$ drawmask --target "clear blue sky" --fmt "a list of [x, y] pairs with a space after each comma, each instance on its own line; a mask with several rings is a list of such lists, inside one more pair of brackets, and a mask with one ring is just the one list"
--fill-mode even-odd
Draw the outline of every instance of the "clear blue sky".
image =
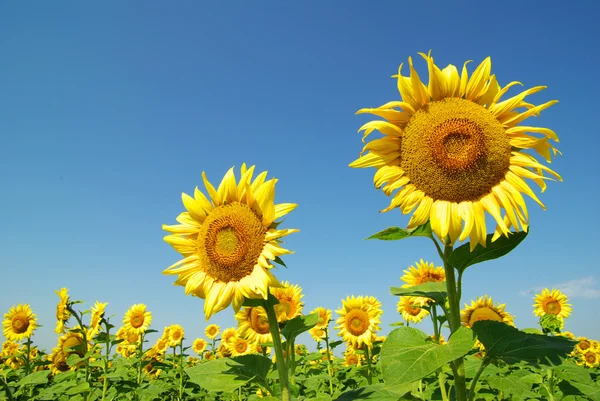
[[[348, 294], [376, 295], [384, 304], [382, 333], [390, 332], [389, 324], [400, 319], [388, 287], [400, 284], [401, 271], [422, 258], [440, 263], [431, 244], [424, 239], [402, 242], [364, 241], [371, 234], [390, 225], [405, 226], [409, 219], [397, 211], [379, 214], [390, 200], [372, 186], [373, 169], [349, 169], [362, 147], [357, 129], [370, 117], [353, 115], [357, 109], [400, 99], [392, 75], [406, 58], [431, 49], [441, 67], [492, 56], [493, 70], [502, 85], [516, 79], [526, 86], [547, 85], [548, 89], [530, 98], [535, 104], [558, 98], [561, 102], [543, 113], [535, 125], [551, 127], [560, 135], [562, 155], [551, 166], [563, 175], [564, 183], [552, 183], [542, 196], [547, 212], [530, 201], [531, 233], [525, 242], [508, 257], [467, 270], [463, 301], [486, 294], [506, 304], [521, 329], [534, 326], [531, 289], [562, 284], [570, 292], [574, 311], [566, 327], [577, 334], [600, 338], [600, 325], [595, 317], [600, 298], [600, 273], [597, 267], [598, 187], [598, 94], [600, 85], [595, 72], [600, 61], [597, 50], [599, 6], [591, 2], [506, 2], [493, 4], [452, 2], [342, 2], [173, 2], [143, 1], [90, 3], [72, 2], [4, 2], [0, 7], [0, 205], [0, 312], [19, 302], [30, 303], [43, 325], [34, 338], [43, 348], [54, 346], [55, 290], [67, 286], [73, 299], [109, 302], [108, 310], [118, 322], [131, 304], [146, 303], [154, 315], [153, 328], [179, 322], [190, 340], [204, 333], [203, 301], [186, 296], [162, 271], [180, 257], [163, 239], [161, 224], [173, 224], [182, 207], [181, 192], [191, 193], [201, 182], [201, 171], [217, 182], [228, 168], [246, 161], [280, 179], [275, 201], [299, 203], [283, 226], [302, 230], [288, 238], [287, 245], [297, 253], [284, 258], [290, 269], [277, 269], [277, 277], [303, 286], [307, 312], [319, 304], [335, 310]], [[225, 327], [234, 323], [230, 308], [210, 320]], [[418, 68], [424, 78], [427, 70], [417, 55]]]

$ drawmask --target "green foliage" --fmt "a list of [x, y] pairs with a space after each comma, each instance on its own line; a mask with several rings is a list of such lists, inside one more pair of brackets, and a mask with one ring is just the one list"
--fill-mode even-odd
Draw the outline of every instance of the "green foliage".
[[379, 232], [367, 238], [368, 239], [374, 239], [390, 241], [391, 240], [400, 240], [411, 237], [426, 237], [433, 238], [432, 233], [431, 227], [429, 221], [425, 224], [410, 230], [405, 229], [398, 227], [390, 227]]
[[392, 295], [401, 296], [414, 296], [425, 297], [433, 300], [440, 305], [444, 305], [447, 295], [445, 282], [429, 282], [427, 283], [421, 284], [405, 288], [397, 287], [391, 287], [390, 291]]
[[318, 323], [319, 315], [316, 313], [311, 315], [303, 316], [298, 316], [286, 322], [285, 327], [281, 330], [281, 334], [289, 341], [293, 341], [297, 336], [311, 329]]
[[266, 376], [272, 365], [271, 360], [259, 355], [247, 355], [242, 357], [219, 359], [200, 364], [190, 368], [185, 369], [191, 381], [210, 391], [215, 391], [232, 392], [244, 385], [255, 379], [260, 382], [266, 383]]

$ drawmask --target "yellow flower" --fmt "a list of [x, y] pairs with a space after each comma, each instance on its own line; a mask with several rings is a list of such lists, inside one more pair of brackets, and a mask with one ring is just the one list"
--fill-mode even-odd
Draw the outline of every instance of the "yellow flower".
[[82, 334], [73, 331], [69, 331], [59, 338], [58, 347], [64, 355], [69, 356], [75, 354], [81, 357], [86, 353], [89, 347], [86, 347], [84, 341]]
[[237, 331], [235, 328], [231, 327], [224, 330], [222, 335], [221, 338], [221, 342], [227, 345], [229, 344], [230, 340], [236, 336], [237, 335]]
[[281, 283], [283, 287], [277, 288], [272, 288], [271, 293], [278, 299], [279, 303], [274, 306], [278, 322], [283, 323], [296, 317], [302, 314], [303, 304], [300, 299], [304, 296], [301, 292], [302, 288], [298, 285], [291, 285], [286, 281]]
[[220, 328], [218, 325], [214, 324], [211, 324], [206, 327], [205, 331], [206, 337], [212, 340], [213, 340], [217, 337], [220, 332]]
[[91, 315], [89, 330], [90, 339], [93, 339], [99, 332], [101, 328], [101, 321], [104, 315], [106, 307], [108, 303], [101, 303], [97, 301], [91, 309], [92, 314]]
[[399, 300], [397, 307], [398, 312], [400, 313], [406, 322], [411, 323], [418, 323], [425, 317], [430, 313], [422, 307], [428, 302], [426, 298], [407, 296], [402, 296]]
[[182, 341], [184, 337], [184, 330], [181, 325], [176, 324], [174, 324], [170, 326], [169, 335], [169, 345], [170, 347], [174, 347], [180, 344]]
[[556, 134], [551, 129], [517, 125], [529, 117], [534, 116], [558, 101], [552, 101], [536, 106], [524, 101], [525, 97], [546, 88], [539, 85], [504, 101], [500, 100], [509, 88], [519, 82], [512, 82], [502, 89], [491, 72], [491, 61], [488, 57], [477, 67], [470, 78], [465, 63], [461, 75], [453, 64], [440, 71], [430, 54], [421, 54], [427, 63], [429, 71], [429, 81], [427, 85], [423, 83], [413, 66], [412, 58], [408, 58], [410, 77], [401, 76], [402, 64], [396, 76], [401, 101], [393, 101], [376, 108], [363, 108], [357, 113], [370, 113], [385, 119], [367, 122], [359, 131], [364, 131], [363, 140], [376, 129], [385, 136], [367, 143], [360, 158], [349, 165], [353, 167], [375, 167], [374, 184], [389, 196], [398, 189], [386, 211], [399, 207], [404, 214], [413, 213], [407, 228], [415, 228], [431, 220], [431, 228], [436, 235], [450, 244], [470, 237], [472, 249], [478, 242], [485, 247], [486, 233], [486, 211], [494, 218], [498, 226], [497, 235], [508, 235], [510, 227], [527, 230], [528, 216], [526, 204], [521, 193], [525, 193], [544, 207], [524, 179], [530, 179], [541, 187], [542, 191], [546, 188], [544, 171], [560, 181], [561, 177], [523, 150], [533, 150], [549, 162], [558, 152], [549, 140], [558, 141]]
[[214, 360], [215, 358], [214, 354], [210, 351], [205, 351], [203, 355], [203, 359], [206, 360]]
[[309, 314], [315, 314], [315, 312], [319, 316], [317, 325], [315, 327], [323, 328], [328, 326], [332, 318], [332, 311], [323, 307], [320, 306], [316, 308]]
[[19, 352], [19, 345], [18, 343], [11, 340], [6, 340], [2, 345], [2, 351], [0, 355], [0, 357], [9, 357], [15, 355]]
[[562, 331], [564, 332], [559, 333], [559, 335], [570, 339], [575, 339], [575, 335], [573, 333], [566, 331]]
[[244, 307], [234, 315], [238, 323], [238, 331], [240, 336], [247, 338], [250, 342], [262, 344], [265, 343], [272, 342], [273, 339], [270, 333], [268, 318], [263, 307]]
[[225, 344], [220, 344], [218, 348], [217, 349], [217, 355], [221, 358], [228, 358], [232, 356], [232, 354], [230, 348]]
[[585, 364], [585, 366], [592, 368], [596, 367], [600, 365], [600, 355], [597, 351], [593, 350], [590, 350], [582, 354], [582, 358]]
[[61, 334], [65, 331], [64, 324], [68, 321], [70, 317], [70, 313], [67, 308], [69, 303], [68, 288], [62, 288], [58, 291], [55, 291], [60, 299], [57, 305], [56, 310], [56, 317], [57, 321], [55, 331], [57, 334]]
[[273, 267], [269, 261], [292, 252], [280, 246], [281, 238], [299, 230], [293, 229], [277, 229], [277, 221], [298, 205], [287, 203], [275, 205], [274, 200], [276, 179], [265, 181], [267, 172], [260, 173], [253, 181], [254, 166], [247, 168], [244, 163], [241, 168], [241, 178], [237, 184], [233, 167], [226, 173], [218, 189], [214, 188], [203, 173], [204, 181], [210, 200], [197, 187], [193, 197], [183, 194], [182, 199], [187, 211], [179, 215], [177, 220], [180, 224], [171, 226], [163, 225], [163, 229], [172, 233], [164, 239], [183, 255], [184, 259], [167, 268], [164, 273], [178, 276], [175, 284], [185, 286], [185, 292], [206, 300], [204, 307], [206, 319], [232, 304], [235, 312], [239, 310], [245, 298], [267, 299], [270, 287], [279, 287], [279, 282], [269, 270]]
[[67, 362], [67, 357], [60, 347], [55, 347], [57, 348], [53, 348], [52, 353], [48, 358], [49, 361], [51, 361], [51, 368], [52, 374], [56, 375], [60, 373], [68, 371], [71, 369]]
[[326, 337], [326, 333], [325, 329], [315, 326], [309, 330], [309, 332], [313, 339], [317, 342], [323, 341]]
[[3, 334], [8, 340], [19, 341], [32, 336], [33, 332], [37, 327], [37, 322], [36, 315], [32, 312], [31, 307], [27, 304], [20, 304], [10, 308], [8, 313], [4, 314], [3, 327]]
[[584, 337], [578, 337], [577, 340], [579, 341], [575, 348], [578, 351], [583, 354], [584, 353], [591, 349], [592, 345], [591, 346], [591, 342], [588, 338]]
[[382, 313], [382, 309], [377, 309], [372, 307], [370, 302], [365, 302], [365, 297], [360, 296], [358, 297], [351, 296], [342, 301], [342, 307], [335, 312], [340, 316], [336, 321], [339, 334], [343, 339], [346, 342], [356, 346], [360, 346], [364, 343], [370, 346], [374, 337], [376, 332], [381, 329], [377, 326], [380, 322], [379, 318]]
[[534, 302], [534, 314], [537, 316], [542, 316], [546, 314], [551, 314], [563, 318], [568, 318], [572, 310], [565, 294], [563, 294], [560, 290], [554, 289], [550, 290], [546, 288], [540, 293], [535, 295]]
[[152, 320], [152, 316], [150, 312], [146, 311], [146, 304], [133, 304], [130, 308], [126, 313], [123, 320], [123, 324], [126, 331], [134, 331], [139, 334], [143, 334], [148, 328]]
[[514, 325], [513, 321], [514, 317], [505, 311], [506, 304], [494, 304], [492, 298], [486, 295], [483, 297], [479, 297], [469, 305], [465, 304], [465, 309], [461, 311], [461, 320], [464, 326], [471, 327], [477, 321], [488, 320], [492, 320], [505, 323], [512, 326]]
[[344, 365], [348, 367], [353, 366], [361, 367], [361, 360], [359, 356], [355, 352], [352, 348], [348, 348], [344, 354]]
[[233, 356], [238, 356], [256, 353], [256, 349], [253, 343], [251, 343], [246, 339], [237, 335], [231, 339], [228, 344], [228, 348]]
[[161, 353], [161, 354], [165, 353], [167, 349], [169, 344], [168, 337], [161, 336], [163, 337], [158, 338], [154, 346], [153, 347], [156, 351], [157, 353]]
[[139, 334], [135, 331], [125, 331], [125, 338], [127, 343], [130, 344], [134, 344], [139, 342], [140, 338], [140, 334]]
[[198, 357], [190, 356], [188, 356], [187, 360], [187, 364], [191, 366], [193, 366], [200, 362]]
[[415, 263], [416, 267], [410, 266], [408, 270], [404, 270], [404, 274], [400, 279], [406, 283], [401, 287], [409, 287], [430, 282], [444, 282], [446, 278], [444, 268], [440, 266], [435, 267], [433, 263], [429, 263], [421, 259], [420, 262]]
[[192, 345], [192, 350], [198, 354], [199, 356], [203, 353], [207, 346], [207, 341], [201, 338], [196, 338], [198, 339], [195, 339]]

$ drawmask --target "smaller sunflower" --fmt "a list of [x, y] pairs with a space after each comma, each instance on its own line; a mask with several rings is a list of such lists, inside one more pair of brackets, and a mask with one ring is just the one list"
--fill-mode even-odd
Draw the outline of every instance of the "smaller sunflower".
[[89, 330], [89, 338], [92, 339], [100, 332], [102, 318], [104, 317], [105, 309], [108, 303], [103, 303], [96, 301], [94, 305], [91, 309], [91, 316]]
[[135, 331], [139, 334], [143, 334], [148, 328], [152, 320], [152, 316], [150, 312], [146, 311], [146, 304], [133, 304], [130, 308], [126, 313], [123, 320], [123, 324], [126, 331]]
[[187, 361], [188, 366], [194, 366], [199, 363], [199, 358], [197, 357], [192, 356], [188, 356]]
[[263, 307], [244, 307], [234, 315], [238, 323], [238, 331], [240, 336], [247, 338], [250, 342], [262, 344], [265, 343], [269, 343], [273, 341], [270, 331], [267, 314]]
[[218, 325], [214, 324], [211, 324], [207, 326], [205, 330], [205, 333], [208, 338], [212, 340], [216, 339], [216, 338], [220, 332], [220, 328]]
[[600, 355], [594, 350], [590, 350], [582, 354], [582, 358], [586, 367], [594, 368], [600, 365]]
[[226, 345], [221, 343], [217, 349], [217, 356], [221, 358], [228, 358], [232, 356], [232, 354], [230, 348]]
[[174, 347], [180, 344], [182, 341], [184, 337], [184, 330], [181, 325], [176, 324], [174, 324], [170, 326], [169, 335], [168, 342], [169, 340], [169, 345], [170, 347]]
[[506, 304], [494, 304], [492, 297], [486, 295], [483, 297], [479, 297], [469, 305], [465, 304], [465, 309], [461, 311], [461, 320], [464, 325], [470, 328], [476, 321], [491, 320], [505, 323], [514, 327], [514, 317], [505, 311]]
[[152, 347], [157, 353], [164, 354], [168, 348], [168, 338], [167, 338], [163, 336], [159, 338], [158, 338], [154, 346]]
[[309, 330], [309, 332], [313, 339], [317, 342], [323, 341], [326, 337], [326, 333], [325, 329], [315, 326]]
[[557, 289], [550, 290], [547, 288], [540, 293], [535, 295], [534, 302], [534, 314], [537, 316], [548, 314], [554, 315], [563, 318], [568, 318], [572, 310], [571, 306], [568, 302], [566, 295]]
[[344, 365], [347, 367], [355, 366], [360, 367], [361, 365], [361, 360], [359, 356], [353, 350], [349, 349], [344, 353]]
[[382, 313], [381, 309], [373, 308], [370, 300], [366, 301], [364, 296], [355, 297], [353, 296], [342, 300], [342, 307], [335, 312], [340, 316], [335, 322], [339, 325], [335, 328], [339, 330], [339, 335], [343, 338], [345, 342], [360, 346], [363, 344], [371, 345], [376, 333], [380, 329], [378, 325], [381, 322], [379, 318]]
[[279, 303], [274, 306], [278, 322], [283, 323], [296, 317], [301, 315], [303, 306], [304, 305], [301, 299], [304, 295], [301, 293], [302, 289], [299, 285], [291, 285], [286, 281], [281, 282], [282, 287], [275, 287], [270, 289], [272, 295], [278, 299]]
[[332, 318], [332, 311], [323, 307], [320, 306], [311, 311], [311, 314], [318, 314], [319, 318], [318, 319], [317, 325], [315, 327], [323, 328], [328, 326]]
[[10, 308], [8, 313], [4, 314], [3, 327], [3, 335], [9, 340], [20, 341], [31, 336], [37, 327], [37, 320], [35, 315], [28, 304], [20, 304]]
[[591, 349], [591, 346], [592, 348], [591, 342], [588, 338], [584, 337], [578, 337], [577, 340], [579, 341], [575, 348], [577, 351], [583, 354], [584, 353]]
[[2, 345], [2, 350], [0, 356], [3, 357], [9, 357], [15, 355], [19, 352], [19, 345], [18, 343], [11, 340], [6, 340]]
[[233, 327], [231, 327], [224, 330], [221, 336], [221, 343], [223, 343], [227, 345], [231, 340], [233, 338], [237, 335], [237, 330]]
[[51, 361], [51, 370], [53, 375], [56, 375], [60, 373], [68, 371], [71, 369], [67, 362], [67, 357], [60, 347], [55, 347], [57, 348], [53, 348], [52, 353], [48, 356], [48, 360]]
[[86, 348], [82, 334], [74, 331], [69, 331], [59, 338], [58, 346], [63, 353], [67, 356], [76, 354], [80, 357], [83, 357], [87, 351], [89, 347]]
[[402, 271], [405, 273], [400, 279], [406, 283], [401, 287], [409, 287], [430, 282], [441, 282], [445, 281], [445, 270], [442, 266], [435, 267], [433, 263], [429, 263], [421, 259], [420, 261], [415, 263], [415, 266], [411, 266], [406, 270]]
[[230, 339], [228, 348], [233, 356], [238, 356], [251, 354], [256, 353], [256, 349], [254, 345], [247, 340], [237, 335], [231, 339]]
[[406, 322], [411, 323], [418, 323], [430, 313], [422, 307], [427, 303], [427, 299], [421, 297], [405, 296], [401, 296], [398, 302], [397, 306], [397, 310], [402, 316]]
[[207, 341], [201, 338], [196, 338], [198, 339], [195, 339], [192, 345], [192, 350], [198, 354], [198, 355], [202, 355], [207, 346]]
[[203, 355], [203, 360], [207, 360], [206, 361], [210, 360], [214, 360], [215, 358], [214, 353], [209, 350], [207, 351], [205, 351]]
[[134, 331], [126, 331], [125, 334], [125, 339], [128, 344], [134, 344], [139, 342], [140, 338], [140, 334]]
[[56, 308], [56, 317], [57, 321], [55, 331], [58, 334], [62, 334], [65, 330], [64, 326], [69, 319], [71, 314], [68, 310], [69, 299], [68, 290], [67, 288], [62, 288], [58, 291], [55, 291], [60, 298]]

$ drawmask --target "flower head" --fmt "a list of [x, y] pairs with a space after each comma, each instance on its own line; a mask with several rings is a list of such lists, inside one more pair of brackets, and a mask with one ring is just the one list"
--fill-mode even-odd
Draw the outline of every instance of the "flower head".
[[4, 319], [2, 323], [4, 336], [9, 340], [15, 341], [19, 341], [32, 336], [33, 332], [37, 327], [37, 322], [36, 315], [32, 312], [31, 307], [27, 304], [20, 304], [10, 308], [8, 313], [4, 314]]

